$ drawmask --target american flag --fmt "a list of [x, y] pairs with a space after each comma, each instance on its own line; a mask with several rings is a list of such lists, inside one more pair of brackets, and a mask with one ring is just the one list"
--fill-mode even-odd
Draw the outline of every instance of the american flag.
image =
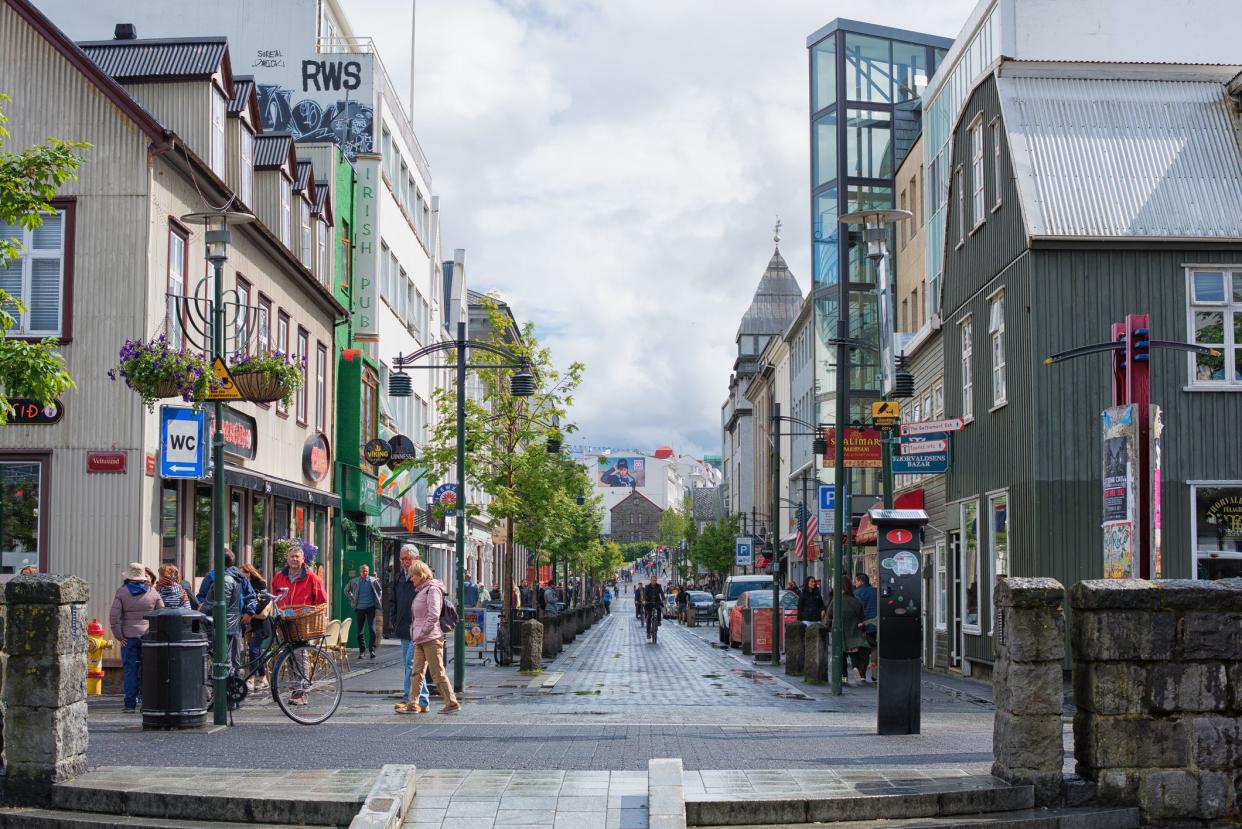
[[793, 560], [802, 560], [805, 553], [809, 545], [813, 551], [816, 541], [815, 535], [818, 535], [818, 518], [816, 514], [811, 512], [807, 521], [806, 534], [799, 528], [794, 541], [793, 556]]
[[807, 522], [807, 528], [808, 542], [810, 549], [808, 560], [816, 560], [818, 557], [817, 553], [819, 528], [817, 515], [815, 511], [811, 512]]

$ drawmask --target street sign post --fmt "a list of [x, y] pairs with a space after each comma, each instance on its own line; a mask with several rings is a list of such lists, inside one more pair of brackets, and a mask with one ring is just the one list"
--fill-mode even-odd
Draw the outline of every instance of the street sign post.
[[932, 433], [924, 435], [899, 437], [900, 453], [895, 453], [892, 460], [894, 474], [941, 474], [947, 472], [950, 467], [949, 435], [945, 433]]
[[964, 426], [964, 421], [960, 418], [950, 418], [938, 420], [904, 423], [900, 425], [900, 435], [905, 436], [917, 436], [938, 433], [944, 433], [961, 430]]
[[941, 436], [930, 437], [917, 441], [909, 441], [901, 443], [901, 455], [907, 455], [941, 453], [947, 452], [949, 442], [945, 439], [937, 439]]
[[836, 504], [835, 485], [820, 485], [818, 492], [818, 524], [821, 533], [830, 533], [833, 526], [833, 514]]
[[900, 407], [896, 400], [874, 401], [871, 405], [871, 412], [873, 425], [882, 429], [888, 429], [898, 424], [900, 420]]
[[736, 543], [735, 552], [736, 550], [735, 561], [736, 566], [751, 566], [753, 563], [753, 540], [749, 537], [738, 536], [735, 540]]
[[161, 406], [159, 474], [164, 478], [182, 478], [197, 479], [203, 477], [206, 467], [207, 442], [204, 436], [206, 420], [204, 411], [185, 407]]

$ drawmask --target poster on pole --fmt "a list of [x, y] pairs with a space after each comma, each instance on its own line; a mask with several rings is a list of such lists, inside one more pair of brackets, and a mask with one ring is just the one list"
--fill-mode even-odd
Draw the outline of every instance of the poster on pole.
[[1162, 409], [1153, 403], [1150, 407], [1149, 434], [1150, 495], [1151, 499], [1150, 522], [1151, 578], [1159, 579], [1164, 577], [1162, 563], [1161, 513], [1162, 453], [1162, 434], [1164, 426]]
[[466, 608], [461, 611], [461, 622], [464, 626], [467, 657], [475, 657], [481, 660], [486, 657], [494, 645], [497, 633], [500, 613], [496, 611], [488, 611], [483, 608]]
[[1135, 556], [1135, 535], [1138, 459], [1136, 406], [1130, 404], [1106, 409], [1101, 413], [1103, 433], [1102, 518], [1103, 540], [1103, 574], [1105, 578], [1120, 579], [1138, 577]]

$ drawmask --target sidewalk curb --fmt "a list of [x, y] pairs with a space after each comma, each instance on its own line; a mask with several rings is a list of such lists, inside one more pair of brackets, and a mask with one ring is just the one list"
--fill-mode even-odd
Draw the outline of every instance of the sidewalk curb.
[[400, 829], [406, 815], [414, 798], [416, 790], [416, 767], [412, 765], [399, 765], [385, 764], [367, 796], [362, 808], [350, 823], [350, 829]]
[[683, 764], [680, 758], [653, 758], [648, 761], [648, 807], [649, 829], [686, 829], [687, 823], [683, 781]]

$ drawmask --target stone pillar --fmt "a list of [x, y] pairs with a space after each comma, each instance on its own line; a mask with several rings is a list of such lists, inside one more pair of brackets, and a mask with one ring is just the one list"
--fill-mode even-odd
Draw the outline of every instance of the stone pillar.
[[994, 593], [996, 618], [994, 643], [996, 659], [993, 669], [993, 688], [996, 707], [993, 741], [994, 761], [992, 774], [1011, 783], [1034, 785], [1037, 806], [1057, 805], [1062, 799], [1064, 750], [1062, 715], [1063, 701], [1063, 661], [1065, 654], [1064, 588], [1056, 579], [1008, 577], [1000, 582]]
[[784, 667], [786, 675], [798, 676], [802, 675], [804, 664], [804, 637], [806, 629], [802, 622], [793, 622], [785, 625], [785, 646]]
[[544, 627], [539, 621], [531, 619], [521, 625], [520, 671], [524, 672], [540, 671], [544, 637]]
[[1075, 714], [1074, 727], [1075, 756], [1079, 774], [1097, 784], [1098, 799], [1105, 805], [1140, 806], [1144, 825], [1215, 826], [1237, 817], [1242, 759], [1242, 578], [1212, 582], [1181, 580], [1101, 580], [1081, 582], [1071, 590]]
[[826, 682], [828, 678], [829, 657], [828, 652], [828, 637], [830, 632], [827, 626], [819, 622], [813, 622], [804, 624], [803, 641], [803, 673], [806, 681], [815, 682]]
[[19, 576], [6, 584], [6, 619], [3, 651], [7, 655], [4, 689], [4, 741], [7, 754], [6, 795], [15, 802], [30, 804], [46, 803], [52, 785], [84, 772], [88, 740], [86, 695], [86, 603], [90, 594], [86, 582], [74, 576], [36, 575]]
[[543, 620], [544, 628], [542, 655], [545, 660], [553, 660], [561, 650], [561, 620], [557, 614], [546, 614]]

